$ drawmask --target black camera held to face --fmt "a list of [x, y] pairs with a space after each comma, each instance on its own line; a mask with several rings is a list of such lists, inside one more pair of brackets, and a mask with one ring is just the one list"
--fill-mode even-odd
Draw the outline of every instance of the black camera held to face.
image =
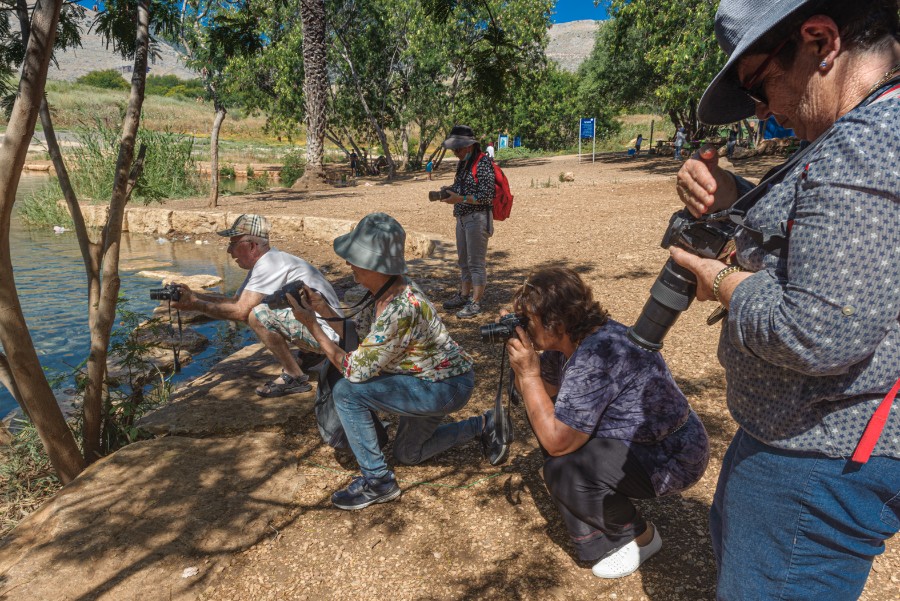
[[[682, 312], [688, 308], [696, 295], [696, 279], [693, 273], [669, 258], [652, 287], [650, 295], [635, 325], [628, 329], [628, 337], [645, 350], [660, 351], [664, 337]], [[738, 226], [729, 219], [729, 212], [725, 211], [697, 219], [684, 209], [673, 214], [660, 246], [667, 249], [673, 245], [704, 258], [723, 259], [734, 249], [733, 238]]]
[[440, 201], [448, 199], [450, 197], [450, 193], [447, 190], [443, 189], [436, 191], [429, 191], [428, 195], [429, 201]]
[[516, 336], [516, 327], [519, 326], [526, 328], [528, 323], [527, 317], [516, 313], [512, 313], [501, 316], [498, 322], [487, 324], [480, 327], [480, 333], [483, 342], [488, 342], [492, 343], [499, 342], [504, 342], [510, 338]]
[[181, 288], [176, 284], [169, 284], [159, 288], [151, 288], [149, 292], [151, 300], [174, 301], [176, 302], [180, 300], [181, 296]]
[[305, 284], [302, 280], [295, 280], [286, 284], [279, 290], [263, 298], [261, 302], [273, 309], [279, 309], [290, 308], [288, 301], [288, 295], [292, 295], [299, 305]]

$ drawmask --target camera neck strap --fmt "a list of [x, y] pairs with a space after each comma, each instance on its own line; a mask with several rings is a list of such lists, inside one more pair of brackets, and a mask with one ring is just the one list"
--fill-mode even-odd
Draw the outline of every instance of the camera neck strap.
[[355, 304], [349, 307], [342, 306], [338, 307], [341, 311], [345, 313], [345, 317], [321, 317], [328, 322], [342, 322], [357, 315], [383, 297], [386, 292], [395, 284], [400, 276], [396, 275], [392, 275], [374, 294], [368, 290], [365, 295]]
[[[795, 166], [803, 161], [811, 152], [834, 134], [836, 122], [807, 147], [795, 153], [783, 164], [769, 171], [758, 185], [742, 196], [728, 209], [709, 215], [706, 219], [713, 221], [728, 219], [738, 225], [766, 250], [772, 252], [780, 252], [786, 248], [791, 226], [791, 221], [784, 221], [773, 226], [765, 226], [758, 228], [753, 228], [746, 225], [745, 220], [748, 211], [777, 184], [781, 182]], [[862, 101], [853, 109], [900, 97], [900, 75], [889, 80]]]

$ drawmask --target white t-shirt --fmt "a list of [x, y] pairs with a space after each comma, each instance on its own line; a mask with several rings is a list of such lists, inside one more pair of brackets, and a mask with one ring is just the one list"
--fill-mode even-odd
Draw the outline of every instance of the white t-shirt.
[[[339, 300], [332, 286], [320, 271], [305, 260], [272, 247], [269, 251], [259, 258], [254, 266], [249, 272], [237, 295], [244, 290], [255, 292], [265, 295], [271, 294], [282, 288], [285, 284], [298, 280], [302, 280], [306, 286], [320, 292], [339, 316], [344, 316], [339, 307]], [[327, 326], [327, 322], [319, 316], [320, 325]]]
[[486, 152], [490, 158], [494, 159], [494, 149], [492, 145], [488, 145], [486, 149]]

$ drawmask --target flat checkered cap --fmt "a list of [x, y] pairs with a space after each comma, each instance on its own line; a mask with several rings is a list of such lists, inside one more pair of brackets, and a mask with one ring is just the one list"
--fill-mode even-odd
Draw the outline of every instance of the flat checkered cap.
[[219, 236], [227, 237], [231, 237], [243, 235], [249, 235], [268, 239], [270, 230], [270, 226], [268, 221], [263, 215], [249, 214], [241, 214], [234, 222], [231, 228], [217, 232]]

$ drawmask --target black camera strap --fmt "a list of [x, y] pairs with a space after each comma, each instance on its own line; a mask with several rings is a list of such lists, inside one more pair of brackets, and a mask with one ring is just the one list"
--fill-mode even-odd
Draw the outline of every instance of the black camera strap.
[[494, 403], [494, 425], [495, 433], [499, 439], [505, 444], [510, 444], [512, 441], [512, 433], [507, 427], [507, 422], [506, 415], [511, 412], [511, 401], [512, 395], [507, 390], [507, 407], [504, 409], [502, 400], [504, 376], [506, 372], [505, 361], [507, 354], [506, 345], [502, 343], [500, 352], [501, 356], [499, 381]]
[[[327, 322], [341, 322], [347, 319], [351, 319], [376, 302], [383, 296], [390, 287], [394, 285], [400, 276], [396, 275], [392, 275], [384, 285], [373, 294], [371, 291], [367, 291], [365, 295], [355, 304], [349, 307], [341, 306], [330, 308], [337, 309], [344, 313], [344, 317], [319, 317]], [[313, 291], [321, 295], [320, 291], [310, 288]]]
[[173, 367], [174, 373], [180, 373], [181, 369], [180, 356], [180, 350], [183, 339], [183, 327], [180, 312], [178, 309], [175, 310], [178, 327], [177, 332], [177, 343], [175, 335], [176, 332], [172, 320], [172, 306], [171, 308], [172, 299], [168, 298], [168, 306], [169, 328], [173, 338], [172, 351], [173, 349]]
[[[766, 226], [759, 228], [753, 228], [746, 225], [745, 221], [747, 213], [773, 186], [783, 181], [790, 171], [814, 150], [834, 134], [836, 123], [834, 123], [819, 137], [805, 148], [795, 153], [785, 162], [769, 171], [758, 185], [742, 196], [729, 208], [707, 216], [705, 220], [714, 221], [728, 219], [740, 226], [763, 248], [770, 252], [782, 251], [787, 245], [787, 239], [790, 232], [790, 222], [785, 221], [773, 226]], [[854, 109], [897, 97], [900, 93], [897, 87], [900, 77], [894, 77], [888, 81], [858, 104]]]

